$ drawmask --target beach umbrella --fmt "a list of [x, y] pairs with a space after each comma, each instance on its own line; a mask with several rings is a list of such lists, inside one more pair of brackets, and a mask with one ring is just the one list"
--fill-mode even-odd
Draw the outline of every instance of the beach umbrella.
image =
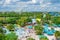
[[38, 18], [36, 20], [40, 22], [42, 20]]

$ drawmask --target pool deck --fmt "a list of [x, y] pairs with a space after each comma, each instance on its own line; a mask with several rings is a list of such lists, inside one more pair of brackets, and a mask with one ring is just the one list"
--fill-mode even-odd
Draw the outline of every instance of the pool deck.
[[52, 40], [56, 40], [56, 39], [54, 35], [49, 35], [45, 34], [43, 35], [48, 36], [46, 37], [50, 40], [54, 39]]
[[[28, 36], [34, 38], [35, 40], [39, 40], [39, 38], [35, 33], [36, 32], [32, 31], [34, 33], [29, 33], [28, 35], [30, 35]], [[51, 40], [56, 40], [56, 39], [54, 35], [49, 35], [45, 33], [44, 32], [45, 37], [46, 35], [48, 39]], [[54, 29], [58, 31], [60, 30], [60, 28], [59, 27], [55, 28]], [[21, 38], [21, 40], [26, 40], [28, 38]], [[50, 27], [49, 26], [49, 28], [50, 28]]]

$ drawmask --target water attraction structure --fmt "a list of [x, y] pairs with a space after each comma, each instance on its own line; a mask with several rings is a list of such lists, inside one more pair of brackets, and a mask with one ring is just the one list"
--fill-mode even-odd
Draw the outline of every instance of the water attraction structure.
[[1, 12], [0, 13], [0, 40], [60, 40], [60, 12], [3, 12], [5, 13]]

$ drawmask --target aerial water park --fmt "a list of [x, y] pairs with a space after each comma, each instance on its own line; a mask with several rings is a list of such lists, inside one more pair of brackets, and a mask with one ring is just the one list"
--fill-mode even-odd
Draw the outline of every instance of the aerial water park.
[[1, 12], [0, 13], [0, 40], [60, 40], [60, 13], [58, 12], [20, 12], [22, 13], [18, 12], [20, 13], [16, 12], [3, 12], [5, 13]]

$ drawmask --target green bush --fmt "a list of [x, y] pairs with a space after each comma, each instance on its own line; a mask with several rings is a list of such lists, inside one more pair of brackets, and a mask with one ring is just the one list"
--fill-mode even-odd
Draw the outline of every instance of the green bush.
[[5, 40], [5, 35], [1, 33], [0, 34], [0, 40]]
[[46, 37], [42, 37], [44, 38], [40, 38], [40, 40], [50, 40]]
[[36, 40], [32, 38], [31, 38], [27, 38], [27, 40]]
[[7, 24], [7, 29], [11, 31], [14, 30], [14, 25], [13, 24], [9, 24], [8, 26]]
[[15, 33], [11, 32], [12, 33], [7, 34], [5, 40], [17, 40], [17, 35], [16, 37]]
[[39, 40], [49, 40], [46, 38], [42, 38]]

